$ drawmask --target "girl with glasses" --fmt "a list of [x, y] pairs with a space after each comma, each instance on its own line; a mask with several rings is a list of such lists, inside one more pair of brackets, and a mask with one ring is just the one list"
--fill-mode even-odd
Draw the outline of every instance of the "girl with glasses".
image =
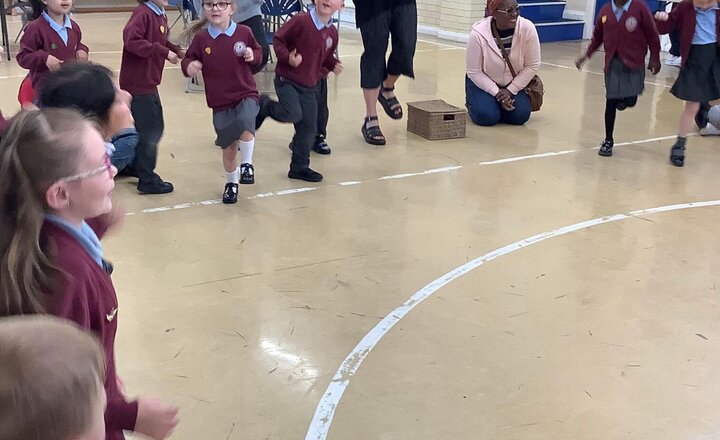
[[[217, 134], [215, 144], [222, 149], [223, 163], [226, 174], [226, 182], [222, 199], [224, 204], [235, 204], [238, 199], [238, 184], [251, 184], [255, 182], [254, 175], [253, 156], [255, 141], [255, 120], [259, 110], [259, 96], [253, 74], [253, 67], [262, 63], [262, 48], [255, 39], [252, 32], [247, 26], [237, 24], [230, 18], [236, 11], [236, 6], [233, 0], [204, 0], [202, 6], [205, 17], [188, 28], [186, 36], [193, 37], [182, 64], [183, 73], [191, 78], [202, 72], [205, 83], [206, 104], [213, 110], [213, 125]], [[241, 165], [238, 169], [238, 150], [241, 156]]]
[[97, 337], [103, 345], [107, 369], [104, 386], [108, 400], [106, 414], [106, 440], [124, 440], [123, 430], [137, 431], [157, 440], [165, 439], [177, 424], [177, 408], [144, 397], [131, 402], [125, 397], [116, 369], [114, 346], [119, 316], [117, 299], [110, 273], [110, 265], [105, 261], [100, 240], [121, 215], [113, 206], [111, 197], [114, 186], [113, 178], [117, 171], [111, 164], [105, 142], [96, 127], [76, 111], [67, 109], [48, 109], [21, 113], [12, 120], [0, 143], [0, 284], [0, 316], [46, 313], [70, 320]]

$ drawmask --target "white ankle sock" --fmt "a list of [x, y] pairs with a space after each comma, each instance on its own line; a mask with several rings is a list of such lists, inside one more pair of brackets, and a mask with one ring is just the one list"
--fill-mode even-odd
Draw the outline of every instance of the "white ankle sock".
[[232, 172], [226, 172], [227, 183], [231, 183], [238, 184], [239, 182], [239, 171], [237, 168]]
[[254, 160], [252, 160], [254, 148], [255, 141], [254, 139], [250, 141], [241, 141], [243, 140], [238, 141], [238, 150], [240, 151], [241, 159], [241, 164], [245, 163], [252, 164]]

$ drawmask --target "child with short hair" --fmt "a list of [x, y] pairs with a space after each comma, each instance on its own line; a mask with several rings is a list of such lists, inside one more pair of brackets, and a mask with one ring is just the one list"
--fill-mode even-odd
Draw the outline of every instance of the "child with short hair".
[[271, 100], [268, 96], [261, 96], [260, 108], [256, 128], [260, 127], [267, 116], [279, 122], [292, 122], [295, 127], [295, 134], [291, 145], [293, 153], [288, 178], [313, 182], [320, 182], [324, 176], [310, 168], [310, 152], [317, 134], [318, 124], [318, 99], [317, 92], [323, 67], [337, 75], [342, 72], [342, 63], [334, 56], [338, 43], [338, 33], [332, 22], [332, 15], [342, 8], [342, 0], [323, 0], [316, 3], [315, 7], [308, 12], [295, 15], [274, 34], [273, 44], [278, 60], [276, 70], [275, 87], [279, 102]]
[[656, 26], [647, 6], [643, 0], [611, 0], [608, 4], [604, 5], [599, 12], [595, 25], [592, 40], [585, 54], [575, 62], [578, 69], [603, 45], [605, 50], [605, 80], [606, 96], [605, 119], [605, 138], [600, 147], [598, 155], [607, 157], [612, 156], [614, 144], [613, 134], [615, 125], [616, 113], [635, 106], [639, 95], [644, 91], [645, 67], [645, 59], [649, 49], [650, 57], [647, 68], [654, 75], [660, 71], [660, 42]]
[[[670, 162], [675, 166], [680, 167], [684, 166], [687, 135], [690, 133], [694, 120], [701, 108], [701, 103], [705, 103], [705, 109], [709, 111], [709, 105], [720, 98], [720, 49], [718, 45], [718, 33], [720, 29], [720, 8], [716, 0], [684, 0], [669, 13], [662, 11], [654, 14], [660, 33], [666, 34], [680, 27], [680, 43], [682, 62], [679, 74], [669, 93], [686, 103], [680, 118], [677, 139], [670, 152]], [[698, 125], [706, 125], [706, 117], [702, 117]]]
[[[255, 39], [251, 29], [244, 25], [238, 24], [231, 20], [231, 16], [236, 13], [237, 7], [235, 0], [204, 0], [202, 6], [206, 17], [188, 29], [188, 34], [194, 36], [182, 64], [183, 73], [190, 78], [202, 72], [205, 83], [205, 93], [208, 106], [213, 110], [213, 125], [217, 134], [215, 144], [223, 150], [223, 163], [227, 178], [222, 200], [226, 204], [235, 204], [238, 199], [238, 184], [254, 184], [254, 176], [253, 155], [255, 140], [255, 121], [259, 108], [259, 96], [253, 74], [253, 67], [262, 63], [263, 55], [262, 48]], [[238, 149], [242, 155], [240, 169], [237, 163]]]
[[158, 144], [164, 132], [164, 124], [163, 111], [158, 89], [162, 79], [164, 64], [166, 60], [176, 65], [184, 55], [180, 47], [168, 41], [169, 29], [165, 9], [168, 5], [168, 0], [138, 0], [139, 6], [135, 8], [123, 31], [123, 50], [119, 81], [121, 89], [128, 91], [133, 97], [131, 108], [139, 138], [136, 148], [133, 166], [139, 180], [137, 186], [138, 191], [144, 194], [163, 194], [172, 192], [174, 188], [170, 182], [165, 182], [154, 171], [157, 164]]
[[33, 14], [30, 22], [25, 29], [20, 42], [20, 49], [16, 57], [18, 64], [29, 71], [28, 77], [23, 81], [18, 98], [23, 107], [30, 104], [35, 95], [35, 91], [40, 90], [44, 76], [50, 71], [56, 71], [64, 62], [73, 60], [88, 61], [89, 48], [82, 42], [82, 33], [78, 24], [70, 18], [70, 11], [72, 7], [72, 0], [31, 0]]
[[107, 145], [95, 125], [75, 110], [65, 109], [44, 109], [31, 112], [23, 112], [13, 118], [0, 143], [0, 279], [0, 316], [47, 313], [70, 320], [97, 337], [103, 345], [107, 368], [104, 386], [108, 401], [106, 416], [106, 440], [123, 440], [123, 430], [136, 431], [159, 440], [166, 438], [177, 424], [177, 407], [146, 398], [130, 401], [125, 397], [117, 374], [114, 349], [119, 315], [117, 297], [111, 277], [113, 267], [105, 258], [100, 240], [110, 228], [124, 216], [114, 207], [111, 198], [117, 169], [111, 165]]
[[105, 363], [100, 345], [96, 339], [69, 321], [46, 316], [19, 316], [0, 320], [0, 409], [0, 440], [104, 440], [106, 396], [103, 386], [105, 374]]

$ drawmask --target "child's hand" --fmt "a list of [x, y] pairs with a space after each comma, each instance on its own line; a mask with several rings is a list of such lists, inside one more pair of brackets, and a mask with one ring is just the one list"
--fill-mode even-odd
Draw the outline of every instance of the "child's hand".
[[343, 71], [343, 65], [341, 61], [338, 61], [334, 69], [333, 68], [333, 73], [336, 75], [340, 75]]
[[135, 429], [136, 432], [143, 434], [155, 440], [163, 440], [169, 437], [178, 423], [178, 408], [173, 405], [167, 405], [158, 400], [154, 399], [140, 398], [138, 401], [138, 411]]
[[254, 60], [254, 55], [253, 50], [249, 47], [248, 46], [245, 50], [244, 55], [244, 60], [249, 63], [253, 62]]
[[576, 60], [575, 65], [578, 70], [581, 70], [582, 67], [588, 59], [587, 56], [584, 55]]
[[298, 53], [297, 54], [297, 49], [293, 49], [293, 50], [289, 55], [289, 61], [288, 59], [289, 64], [293, 67], [298, 67], [302, 62], [302, 55]]
[[179, 49], [176, 54], [180, 58], [178, 59], [182, 59], [185, 58], [186, 52], [185, 50]]
[[197, 60], [193, 60], [195, 61], [190, 62], [187, 67], [187, 72], [188, 76], [193, 77], [197, 76], [200, 72], [201, 71], [203, 66], [201, 62]]
[[648, 64], [648, 68], [650, 72], [654, 75], [655, 75], [660, 71], [661, 67], [661, 65], [659, 61], [650, 61]]
[[178, 64], [179, 60], [179, 58], [177, 54], [171, 51], [171, 52], [168, 53], [167, 60], [172, 64]]
[[61, 66], [63, 62], [54, 56], [50, 55], [49, 55], [46, 62], [46, 65], [50, 71], [54, 71], [58, 70]]
[[89, 53], [84, 50], [78, 50], [76, 53], [76, 59], [80, 61], [88, 61], [89, 59]]
[[655, 13], [654, 18], [658, 21], [659, 21], [663, 22], [668, 20], [669, 16], [669, 15], [667, 12], [663, 11], [659, 11]]

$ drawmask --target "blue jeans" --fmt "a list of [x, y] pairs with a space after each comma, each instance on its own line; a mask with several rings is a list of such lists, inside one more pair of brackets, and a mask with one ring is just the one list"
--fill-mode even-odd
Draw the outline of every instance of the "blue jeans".
[[114, 146], [115, 150], [111, 158], [112, 165], [116, 167], [120, 172], [133, 162], [135, 155], [135, 150], [139, 137], [137, 131], [133, 128], [129, 128], [121, 131], [112, 137], [111, 142]]
[[466, 103], [469, 115], [471, 119], [475, 124], [483, 126], [493, 126], [500, 122], [513, 125], [522, 125], [528, 121], [531, 113], [531, 109], [529, 97], [525, 91], [521, 90], [515, 97], [514, 110], [508, 111], [502, 108], [500, 104], [494, 97], [478, 87], [466, 76]]

